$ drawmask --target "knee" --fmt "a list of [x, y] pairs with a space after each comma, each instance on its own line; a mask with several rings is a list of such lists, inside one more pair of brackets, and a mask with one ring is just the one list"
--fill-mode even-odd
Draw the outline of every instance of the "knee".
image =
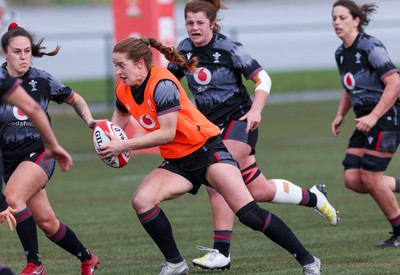
[[6, 191], [4, 194], [6, 197], [6, 201], [9, 206], [16, 210], [16, 212], [19, 212], [26, 208], [26, 204], [23, 200], [23, 199], [18, 196], [19, 195], [14, 192], [7, 192], [7, 188]]
[[347, 172], [345, 172], [344, 177], [344, 181], [345, 187], [355, 192], [360, 193], [368, 193], [368, 191], [365, 186], [361, 177], [361, 173], [360, 170], [357, 170], [357, 172], [351, 172], [353, 173]]
[[139, 191], [134, 194], [131, 201], [133, 209], [138, 213], [141, 213], [155, 206], [156, 204], [153, 198], [154, 198], [152, 194], [141, 192]]
[[255, 201], [252, 201], [240, 209], [236, 214], [239, 219], [239, 221], [243, 223], [243, 224], [256, 231], [259, 231], [264, 232], [267, 227], [268, 227], [271, 216], [270, 212], [259, 207]]
[[361, 180], [360, 177], [356, 177], [355, 175], [348, 175], [345, 173], [344, 177], [344, 181], [345, 187], [352, 190], [361, 184]]
[[141, 208], [141, 201], [137, 195], [135, 194], [134, 194], [131, 200], [131, 202], [133, 209], [137, 212], [139, 211], [137, 210]]

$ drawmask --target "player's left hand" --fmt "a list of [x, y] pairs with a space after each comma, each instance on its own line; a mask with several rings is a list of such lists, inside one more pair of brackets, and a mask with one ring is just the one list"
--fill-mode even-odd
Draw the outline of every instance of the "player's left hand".
[[362, 132], [367, 132], [371, 130], [375, 125], [377, 123], [378, 119], [374, 114], [371, 113], [367, 115], [359, 118], [355, 118], [357, 131], [358, 130]]
[[247, 121], [246, 133], [249, 133], [249, 131], [252, 131], [258, 128], [261, 120], [261, 114], [258, 113], [251, 110], [250, 111], [240, 118], [238, 119], [241, 121]]
[[12, 213], [16, 211], [13, 208], [9, 207], [8, 208], [1, 212], [0, 213], [0, 223], [3, 223], [4, 220], [6, 220], [10, 231], [13, 231], [13, 228], [17, 226], [17, 223], [15, 218]]
[[110, 142], [102, 146], [98, 147], [98, 153], [97, 151], [98, 156], [102, 159], [112, 158], [113, 159], [117, 157], [121, 154], [126, 151], [126, 149], [124, 145], [124, 141], [122, 140], [116, 136], [106, 131], [105, 130], [105, 134], [109, 137], [110, 141]]
[[45, 152], [45, 165], [49, 164], [48, 163], [48, 159], [52, 157], [57, 161], [59, 165], [61, 170], [64, 172], [68, 171], [69, 169], [73, 164], [73, 160], [71, 156], [63, 147], [58, 144], [55, 145], [51, 147], [46, 147]]

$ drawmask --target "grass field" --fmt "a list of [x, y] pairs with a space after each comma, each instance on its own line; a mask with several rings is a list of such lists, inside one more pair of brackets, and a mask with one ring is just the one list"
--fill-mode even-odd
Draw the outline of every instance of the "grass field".
[[[397, 251], [393, 249], [377, 249], [374, 244], [387, 238], [391, 228], [372, 199], [366, 195], [358, 195], [343, 187], [341, 162], [347, 139], [353, 126], [349, 116], [340, 137], [334, 138], [330, 133], [330, 123], [335, 113], [338, 102], [325, 102], [269, 105], [264, 112], [258, 147], [258, 164], [269, 178], [285, 178], [307, 188], [317, 183], [326, 184], [329, 198], [340, 212], [341, 221], [336, 227], [331, 226], [311, 209], [304, 207], [263, 203], [262, 206], [272, 211], [286, 221], [307, 248], [323, 262], [323, 274], [395, 274], [400, 262]], [[91, 133], [76, 116], [53, 116], [53, 126], [60, 141], [74, 156], [74, 167], [66, 174], [57, 169], [47, 188], [50, 200], [59, 218], [73, 229], [82, 242], [100, 258], [101, 263], [96, 274], [140, 274], [158, 274], [163, 257], [143, 229], [130, 205], [130, 197], [142, 178], [161, 162], [161, 157], [152, 155], [134, 155], [127, 167], [120, 169], [109, 168], [98, 159], [93, 150], [91, 142]], [[232, 267], [228, 274], [301, 274], [301, 268], [292, 256], [259, 233], [249, 229], [237, 222], [235, 226], [232, 244]], [[187, 194], [176, 200], [162, 203], [161, 207], [167, 214], [173, 226], [175, 237], [182, 254], [189, 262], [192, 258], [200, 256], [202, 252], [196, 250], [196, 245], [212, 246], [213, 229], [211, 223], [211, 212], [205, 189], [201, 189], [197, 197]], [[39, 231], [41, 257], [49, 274], [79, 274], [80, 263], [75, 258], [52, 243]], [[10, 233], [5, 225], [0, 227], [0, 260], [19, 272], [25, 264], [25, 257], [15, 231]], [[389, 169], [389, 175], [398, 171], [399, 159], [395, 157]], [[192, 268], [190, 274], [209, 274], [204, 271]], [[108, 114], [96, 118], [110, 118]]]
[[[318, 90], [341, 90], [339, 75], [336, 69], [321, 69], [319, 70], [293, 71], [277, 72], [271, 72], [269, 73], [272, 79], [272, 94], [279, 93]], [[113, 92], [114, 80], [112, 79], [94, 79], [89, 81], [68, 81], [64, 83], [78, 92], [90, 103], [97, 103], [109, 101], [114, 98]], [[253, 91], [254, 83], [244, 79], [244, 83], [248, 88], [249, 91]], [[184, 78], [181, 83], [187, 91], [188, 91], [186, 78]]]

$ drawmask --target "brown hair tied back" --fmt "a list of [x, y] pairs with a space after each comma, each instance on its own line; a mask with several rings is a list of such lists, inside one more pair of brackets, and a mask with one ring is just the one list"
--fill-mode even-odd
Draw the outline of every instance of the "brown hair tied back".
[[130, 37], [123, 40], [117, 43], [114, 47], [113, 52], [123, 53], [127, 53], [127, 58], [137, 63], [141, 59], [143, 59], [146, 65], [147, 69], [151, 68], [153, 61], [153, 55], [149, 45], [154, 48], [162, 54], [169, 61], [177, 63], [177, 64], [185, 67], [192, 71], [196, 70], [197, 63], [198, 63], [196, 58], [192, 58], [191, 60], [187, 61], [185, 57], [179, 53], [177, 49], [173, 47], [169, 47], [165, 46], [154, 38], [134, 38]]
[[169, 61], [176, 63], [181, 66], [188, 68], [188, 69], [193, 72], [197, 69], [198, 59], [196, 58], [192, 58], [191, 60], [187, 60], [183, 55], [182, 56], [176, 48], [172, 46], [168, 47], [159, 42], [155, 39], [153, 38], [149, 38], [150, 45], [154, 48], [158, 50], [161, 54], [163, 54], [165, 58]]
[[337, 6], [342, 6], [348, 9], [353, 19], [359, 18], [360, 22], [358, 27], [358, 31], [360, 32], [364, 32], [364, 27], [368, 25], [371, 20], [370, 17], [376, 11], [378, 7], [376, 4], [370, 3], [363, 4], [359, 6], [357, 3], [352, 0], [337, 0], [333, 5], [333, 9]]
[[184, 9], [184, 13], [185, 19], [188, 12], [196, 13], [200, 12], [204, 12], [207, 18], [211, 23], [215, 23], [213, 28], [213, 32], [216, 33], [220, 32], [222, 28], [222, 18], [218, 18], [218, 13], [220, 9], [227, 9], [227, 7], [219, 0], [192, 0], [187, 2]]

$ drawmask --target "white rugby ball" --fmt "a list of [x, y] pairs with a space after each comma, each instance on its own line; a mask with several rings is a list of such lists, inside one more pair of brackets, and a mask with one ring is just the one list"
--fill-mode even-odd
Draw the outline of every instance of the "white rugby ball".
[[[96, 124], [96, 125], [93, 129], [92, 135], [92, 139], [95, 151], [98, 152], [98, 147], [105, 145], [111, 141], [105, 132], [107, 132], [123, 140], [127, 140], [128, 138], [122, 128], [108, 120], [104, 120]], [[128, 162], [131, 154], [130, 151], [126, 151], [113, 159], [111, 158], [101, 159], [104, 163], [111, 167], [116, 168], [121, 168], [125, 166]]]

